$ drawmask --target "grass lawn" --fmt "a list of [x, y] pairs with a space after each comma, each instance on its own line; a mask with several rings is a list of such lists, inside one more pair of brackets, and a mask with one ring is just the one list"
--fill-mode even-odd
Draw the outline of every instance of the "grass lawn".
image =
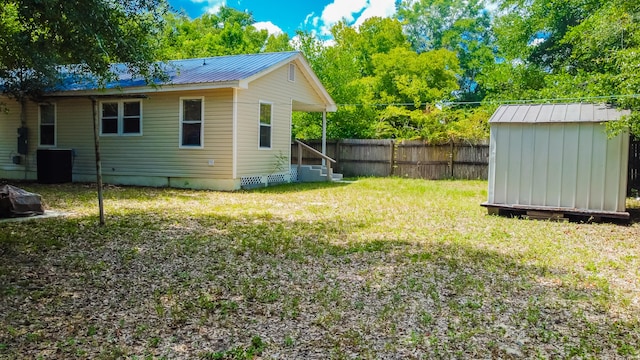
[[[263, 359], [562, 358], [640, 358], [640, 222], [629, 225], [571, 223], [525, 220], [489, 216], [479, 204], [486, 200], [486, 181], [432, 181], [397, 179], [361, 179], [349, 184], [298, 184], [234, 193], [145, 188], [109, 187], [105, 190], [106, 227], [97, 226], [97, 201], [94, 188], [86, 185], [19, 185], [44, 197], [48, 208], [72, 213], [69, 217], [0, 224], [0, 358], [124, 358]], [[640, 202], [629, 200], [629, 207], [640, 208]]]

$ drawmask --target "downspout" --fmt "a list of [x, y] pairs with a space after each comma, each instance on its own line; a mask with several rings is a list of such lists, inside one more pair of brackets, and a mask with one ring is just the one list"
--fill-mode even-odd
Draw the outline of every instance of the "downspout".
[[21, 110], [20, 119], [21, 127], [26, 127], [27, 124], [26, 119], [27, 102], [25, 97], [23, 96], [21, 96], [19, 100], [21, 106]]
[[[27, 105], [27, 101], [25, 95], [21, 94], [19, 101], [21, 107], [20, 122], [20, 126], [24, 129], [27, 125], [26, 117]], [[25, 141], [27, 146], [27, 150], [24, 155], [24, 180], [28, 180], [28, 172], [29, 166], [28, 157], [27, 152], [28, 154], [28, 136]], [[20, 139], [17, 141], [21, 141]]]

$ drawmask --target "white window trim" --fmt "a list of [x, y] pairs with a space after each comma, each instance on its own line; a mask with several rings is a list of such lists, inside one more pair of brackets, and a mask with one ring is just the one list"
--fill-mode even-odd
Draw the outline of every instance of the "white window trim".
[[[99, 107], [99, 132], [101, 137], [114, 137], [118, 136], [125, 137], [134, 137], [143, 136], [143, 102], [140, 100], [136, 100], [125, 99], [121, 100], [105, 100], [100, 102]], [[124, 102], [138, 102], [140, 106], [140, 133], [123, 133], [124, 125]], [[103, 125], [102, 127], [103, 113], [102, 108], [104, 103], [118, 103], [117, 129], [118, 129], [117, 133], [102, 133]]]
[[[195, 96], [191, 97], [179, 97], [179, 131], [178, 144], [180, 149], [204, 149], [204, 128], [205, 120], [204, 116], [205, 112], [205, 96]], [[183, 106], [184, 100], [201, 100], [201, 118], [200, 122], [201, 126], [200, 137], [200, 145], [183, 145], [182, 142], [183, 116]]]
[[[55, 148], [57, 145], [57, 132], [58, 128], [57, 123], [57, 103], [39, 103], [38, 106], [38, 148]], [[54, 109], [54, 124], [53, 122], [54, 130], [54, 145], [46, 144], [42, 145], [41, 132], [42, 125], [41, 120], [42, 120], [41, 107], [43, 105], [53, 105]]]
[[291, 82], [295, 82], [296, 76], [296, 66], [294, 63], [290, 63], [288, 69], [288, 81]]
[[[261, 150], [271, 150], [273, 147], [273, 128], [274, 116], [273, 118], [274, 110], [274, 102], [264, 101], [260, 100], [258, 107], [258, 148]], [[260, 120], [261, 110], [261, 104], [267, 104], [271, 105], [270, 124], [263, 126], [269, 126], [270, 130], [270, 147], [264, 147], [260, 145], [261, 133], [261, 128], [263, 125]]]

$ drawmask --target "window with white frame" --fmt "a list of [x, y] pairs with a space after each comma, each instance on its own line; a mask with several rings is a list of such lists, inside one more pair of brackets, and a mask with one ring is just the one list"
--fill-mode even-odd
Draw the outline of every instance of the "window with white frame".
[[56, 146], [56, 108], [55, 104], [39, 104], [39, 146]]
[[205, 97], [196, 97], [192, 98], [180, 98], [180, 147], [203, 147], [204, 98]]
[[101, 103], [101, 126], [100, 124], [101, 135], [142, 135], [142, 105], [140, 100], [123, 100], [121, 101], [106, 101]]
[[271, 136], [272, 114], [273, 108], [271, 103], [260, 102], [259, 115], [259, 148], [271, 148]]

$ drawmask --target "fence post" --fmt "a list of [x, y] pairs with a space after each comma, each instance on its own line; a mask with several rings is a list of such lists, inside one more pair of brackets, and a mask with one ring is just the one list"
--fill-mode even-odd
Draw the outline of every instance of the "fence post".
[[450, 152], [449, 156], [450, 160], [449, 159], [450, 173], [450, 178], [454, 179], [454, 149], [455, 145], [453, 140], [451, 140], [450, 143]]
[[389, 171], [390, 176], [394, 176], [395, 160], [396, 153], [395, 148], [395, 141], [392, 139], [390, 143], [390, 152], [391, 150], [390, 157], [390, 173]]

